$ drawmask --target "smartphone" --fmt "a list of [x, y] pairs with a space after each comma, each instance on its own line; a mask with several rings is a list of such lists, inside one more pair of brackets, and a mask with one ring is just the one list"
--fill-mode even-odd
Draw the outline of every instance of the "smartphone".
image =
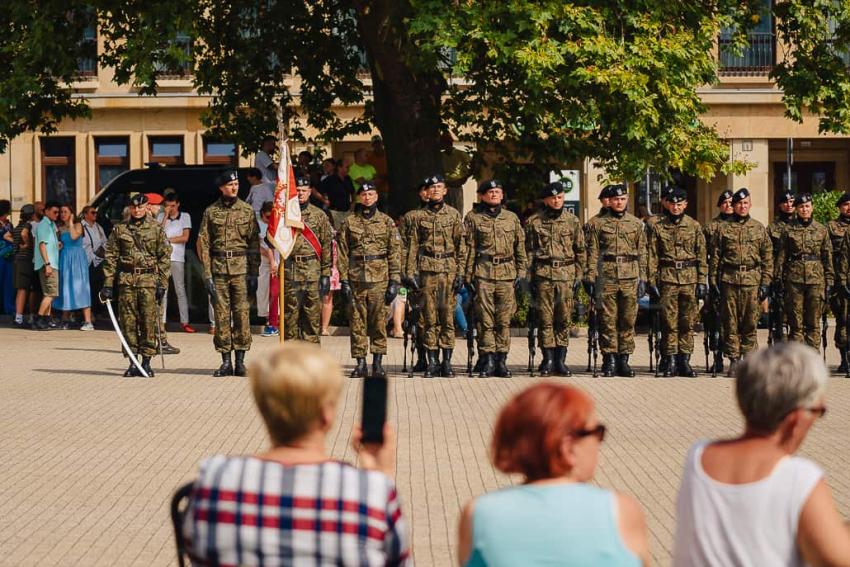
[[362, 419], [361, 425], [363, 434], [362, 443], [375, 443], [382, 444], [384, 440], [383, 432], [387, 414], [388, 380], [382, 377], [366, 377], [363, 382], [363, 396]]

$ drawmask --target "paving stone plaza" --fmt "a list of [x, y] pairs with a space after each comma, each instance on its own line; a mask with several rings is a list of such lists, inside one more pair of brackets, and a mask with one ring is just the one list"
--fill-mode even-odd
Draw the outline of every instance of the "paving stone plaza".
[[[120, 378], [125, 366], [112, 331], [59, 331], [39, 333], [2, 328], [0, 334], [3, 354], [0, 374], [0, 565], [176, 565], [168, 502], [175, 487], [192, 479], [202, 458], [217, 453], [248, 454], [265, 448], [267, 439], [244, 378], [211, 378], [219, 362], [208, 334], [172, 334], [169, 340], [183, 352], [166, 358], [166, 372], [155, 359], [155, 380]], [[533, 381], [524, 374], [527, 352], [525, 339], [514, 338], [510, 359], [513, 379], [409, 379], [401, 373], [402, 341], [390, 339], [389, 369], [391, 375], [390, 416], [398, 434], [397, 480], [411, 532], [416, 565], [446, 566], [454, 563], [458, 512], [469, 498], [517, 481], [493, 470], [486, 452], [496, 411], [509, 396]], [[592, 379], [586, 372], [585, 339], [576, 339], [568, 360], [577, 376], [567, 380], [593, 394], [600, 418], [609, 428], [596, 478], [598, 484], [628, 492], [640, 500], [648, 517], [654, 564], [669, 564], [675, 521], [675, 497], [685, 452], [696, 439], [736, 434], [741, 429], [731, 378], [666, 379], [650, 377], [644, 335], [633, 360], [638, 378]], [[822, 465], [844, 518], [850, 517], [850, 380], [835, 376], [827, 394], [828, 415], [814, 426], [801, 453]], [[329, 449], [334, 457], [351, 461], [350, 430], [359, 412], [362, 380], [348, 380]], [[348, 337], [324, 337], [323, 346], [350, 367]], [[255, 336], [253, 353], [276, 347], [278, 339]], [[466, 345], [459, 340], [454, 363], [466, 365]], [[836, 365], [837, 353], [830, 348], [829, 364]], [[704, 363], [700, 345], [694, 361]]]

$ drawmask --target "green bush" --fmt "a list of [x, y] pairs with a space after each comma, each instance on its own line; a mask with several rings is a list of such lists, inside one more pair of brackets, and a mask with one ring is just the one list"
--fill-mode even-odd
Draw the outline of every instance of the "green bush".
[[825, 224], [838, 217], [836, 203], [842, 192], [840, 191], [832, 191], [813, 194], [813, 207], [814, 205], [813, 215], [814, 219], [823, 224]]

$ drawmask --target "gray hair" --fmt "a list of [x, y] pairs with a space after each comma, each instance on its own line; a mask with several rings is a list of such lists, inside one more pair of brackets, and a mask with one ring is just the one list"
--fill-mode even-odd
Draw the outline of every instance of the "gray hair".
[[817, 351], [803, 344], [792, 342], [781, 342], [748, 355], [735, 369], [737, 401], [748, 426], [760, 432], [769, 433], [775, 431], [784, 418], [795, 409], [812, 405], [823, 396], [829, 374]]

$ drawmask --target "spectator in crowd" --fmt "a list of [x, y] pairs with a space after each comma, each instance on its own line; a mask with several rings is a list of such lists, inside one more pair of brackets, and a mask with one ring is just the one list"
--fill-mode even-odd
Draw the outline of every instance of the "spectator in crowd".
[[276, 182], [277, 176], [278, 163], [271, 159], [275, 152], [277, 139], [273, 136], [265, 136], [262, 141], [260, 150], [255, 155], [254, 167], [260, 170], [263, 182], [274, 186]]
[[335, 174], [328, 177], [320, 183], [318, 190], [319, 194], [323, 197], [323, 201], [324, 208], [330, 212], [333, 221], [334, 229], [339, 230], [345, 218], [349, 213], [354, 193], [354, 187], [351, 178], [349, 177], [348, 164], [343, 158], [336, 161], [336, 169]]
[[[14, 325], [19, 328], [25, 328], [24, 314], [28, 301], [33, 282], [33, 253], [34, 241], [30, 223], [34, 215], [34, 208], [32, 204], [26, 204], [21, 208], [19, 221], [13, 230], [13, 238], [15, 249], [13, 283], [16, 291], [15, 306], [15, 316]], [[32, 313], [30, 309], [30, 325], [32, 322]]]
[[445, 199], [447, 203], [456, 209], [463, 215], [464, 213], [463, 185], [471, 174], [471, 160], [468, 154], [462, 150], [454, 147], [454, 141], [451, 135], [447, 133], [441, 136], [440, 141], [442, 163], [446, 179], [447, 193]]
[[[33, 260], [35, 264], [35, 255], [39, 254], [38, 246], [35, 240], [36, 229], [44, 216], [45, 207], [45, 203], [41, 201], [37, 201], [33, 203], [34, 211], [33, 219], [30, 223], [31, 228], [30, 233], [33, 239]], [[31, 292], [29, 301], [30, 305], [30, 312], [37, 314], [43, 298], [40, 279], [34, 268]]]
[[824, 400], [828, 372], [817, 351], [799, 343], [779, 342], [768, 348], [751, 353], [735, 369], [737, 402], [744, 419], [744, 433], [737, 438], [715, 441], [700, 441], [689, 449], [677, 501], [677, 519], [673, 563], [677, 567], [728, 565], [850, 565], [850, 532], [843, 523], [821, 469], [811, 461], [794, 455], [803, 443], [810, 429], [827, 412]]
[[104, 283], [102, 264], [104, 257], [104, 250], [106, 238], [103, 228], [97, 221], [98, 210], [92, 206], [86, 206], [82, 209], [83, 247], [87, 256], [92, 310], [96, 312], [100, 304], [98, 295]]
[[372, 150], [368, 155], [367, 162], [373, 166], [376, 172], [375, 176], [372, 181], [375, 183], [379, 196], [385, 200], [389, 192], [388, 179], [388, 166], [386, 154], [382, 139], [378, 134], [371, 138], [371, 144]]
[[55, 221], [58, 219], [60, 204], [55, 201], [47, 201], [44, 208], [44, 216], [38, 222], [35, 231], [34, 270], [37, 272], [42, 296], [37, 312], [38, 316], [34, 327], [39, 330], [52, 330], [58, 328], [57, 324], [50, 319], [52, 300], [59, 295], [59, 246]]
[[245, 200], [253, 209], [258, 220], [260, 219], [260, 211], [264, 203], [274, 200], [275, 185], [264, 181], [259, 168], [249, 168], [246, 172], [246, 177], [251, 187]]
[[354, 152], [355, 162], [349, 166], [348, 174], [352, 181], [355, 193], [364, 181], [372, 181], [375, 177], [377, 173], [375, 167], [368, 162], [367, 150], [364, 148], [360, 148]]
[[320, 176], [320, 182], [324, 180], [335, 173], [335, 160], [332, 158], [325, 158], [322, 163], [322, 172]]
[[466, 309], [469, 302], [469, 293], [465, 286], [461, 286], [460, 290], [456, 295], [456, 299], [454, 313], [454, 320], [461, 332], [465, 334], [467, 330]]
[[332, 248], [332, 263], [330, 281], [330, 292], [322, 299], [321, 322], [321, 332], [322, 336], [328, 336], [330, 323], [333, 310], [333, 298], [335, 291], [339, 290], [341, 286], [337, 266], [337, 247], [335, 237], [336, 232], [334, 229], [334, 237], [331, 242]]
[[276, 249], [270, 248], [266, 241], [266, 237], [273, 207], [273, 202], [269, 200], [262, 205], [258, 222], [260, 242], [260, 264], [256, 299], [258, 316], [267, 318], [267, 323], [260, 336], [268, 337], [279, 335], [278, 325], [279, 321], [279, 280], [278, 276], [279, 262], [279, 254]]
[[403, 324], [406, 311], [407, 297], [408, 289], [402, 286], [387, 311], [387, 315], [389, 330], [388, 335], [393, 338], [404, 338]]
[[10, 200], [0, 200], [0, 305], [5, 313], [10, 315], [15, 313], [15, 289], [13, 283], [13, 274], [15, 249], [13, 232], [14, 228], [9, 218], [11, 213], [11, 205]]
[[[338, 362], [318, 347], [294, 340], [259, 356], [251, 365], [249, 374], [256, 403], [270, 435], [272, 447], [257, 456], [214, 456], [203, 461], [184, 518], [183, 532], [193, 564], [257, 565], [264, 560], [269, 564], [354, 565], [407, 565], [411, 563], [405, 525], [394, 483], [395, 449], [392, 430], [386, 426], [383, 445], [360, 443], [361, 434], [356, 428], [352, 435], [361, 469], [331, 458], [325, 448], [335, 419], [344, 379]], [[233, 514], [232, 502], [258, 502], [273, 500], [276, 506], [251, 506], [252, 514]], [[295, 517], [300, 522], [278, 521]]]
[[61, 251], [59, 257], [59, 292], [53, 301], [52, 308], [58, 311], [62, 311], [62, 328], [69, 328], [69, 319], [72, 311], [82, 310], [84, 322], [79, 329], [83, 331], [94, 331], [91, 319], [91, 298], [89, 281], [88, 262], [83, 245], [83, 230], [80, 219], [76, 217], [72, 205], [66, 204], [60, 207], [58, 227], [61, 245]]
[[528, 388], [513, 397], [501, 411], [493, 434], [491, 457], [495, 468], [507, 474], [521, 474], [524, 478], [523, 484], [484, 495], [467, 504], [461, 515], [458, 552], [460, 564], [471, 566], [494, 566], [591, 565], [601, 567], [649, 564], [646, 524], [642, 510], [634, 498], [588, 484], [594, 475], [600, 446], [607, 430], [596, 418], [592, 399], [581, 391], [567, 385], [543, 382]]
[[[180, 322], [182, 330], [187, 333], [195, 333], [189, 322], [188, 299], [186, 290], [185, 267], [186, 243], [188, 242], [192, 226], [190, 214], [180, 211], [180, 202], [177, 192], [173, 190], [165, 190], [164, 195], [164, 210], [157, 216], [157, 221], [161, 223], [166, 236], [172, 247], [171, 262], [171, 278], [177, 300]], [[167, 292], [163, 298], [163, 324], [166, 320], [168, 295]]]

